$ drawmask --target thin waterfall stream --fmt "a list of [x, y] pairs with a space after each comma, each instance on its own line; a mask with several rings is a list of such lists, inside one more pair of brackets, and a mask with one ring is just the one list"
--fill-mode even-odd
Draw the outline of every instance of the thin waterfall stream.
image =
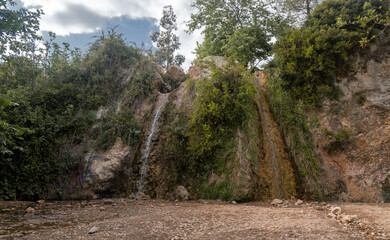
[[264, 131], [266, 135], [266, 141], [267, 141], [270, 148], [270, 156], [272, 161], [274, 176], [275, 187], [276, 197], [280, 198], [282, 197], [281, 186], [279, 169], [276, 150], [274, 141], [270, 131], [270, 121], [272, 121], [268, 118], [270, 117], [266, 112], [260, 98], [263, 97], [264, 91], [262, 90], [265, 86], [262, 83], [261, 79], [256, 79], [256, 84], [258, 85], [259, 89], [259, 94], [257, 95], [257, 99], [261, 116], [262, 126]]
[[140, 171], [140, 181], [139, 179], [137, 194], [141, 192], [143, 192], [144, 184], [148, 170], [149, 156], [150, 153], [152, 140], [155, 133], [155, 130], [162, 112], [168, 100], [169, 94], [169, 93], [165, 94], [161, 94], [158, 96], [158, 100], [157, 100], [155, 113], [152, 125], [150, 131], [150, 132], [147, 138], [145, 148], [143, 152], [142, 159], [142, 163]]

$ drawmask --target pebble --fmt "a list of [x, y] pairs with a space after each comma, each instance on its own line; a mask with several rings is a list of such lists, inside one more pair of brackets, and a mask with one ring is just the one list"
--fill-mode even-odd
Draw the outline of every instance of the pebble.
[[89, 230], [88, 234], [93, 234], [99, 231], [100, 229], [98, 227], [94, 226]]
[[110, 199], [106, 199], [105, 201], [104, 199], [104, 204], [107, 205], [115, 204], [114, 203], [114, 201]]
[[26, 213], [34, 213], [35, 211], [35, 209], [31, 207], [29, 207], [26, 209]]
[[342, 211], [340, 207], [334, 206], [330, 208], [331, 213], [332, 213], [336, 215], [342, 214], [341, 213]]

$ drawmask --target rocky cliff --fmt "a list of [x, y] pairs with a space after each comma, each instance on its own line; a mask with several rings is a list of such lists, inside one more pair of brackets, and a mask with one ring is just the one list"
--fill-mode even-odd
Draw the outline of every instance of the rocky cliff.
[[390, 76], [390, 58], [388, 48], [382, 45], [373, 44], [370, 48], [356, 56], [356, 60], [348, 74], [339, 80], [338, 85], [344, 94], [339, 101], [326, 100], [321, 110], [308, 113], [310, 119], [318, 118], [319, 122], [318, 127], [312, 130], [320, 160], [322, 164], [325, 183], [325, 193], [329, 198], [350, 201], [381, 202], [390, 202]]

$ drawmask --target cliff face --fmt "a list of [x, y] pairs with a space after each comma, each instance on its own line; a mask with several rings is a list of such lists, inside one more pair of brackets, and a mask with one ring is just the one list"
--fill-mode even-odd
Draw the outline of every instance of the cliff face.
[[[356, 61], [348, 76], [342, 78], [338, 85], [345, 95], [338, 101], [325, 100], [322, 110], [314, 112], [319, 121], [319, 127], [312, 130], [323, 169], [325, 188], [325, 193], [329, 198], [349, 201], [390, 202], [390, 71], [390, 61], [389, 52], [384, 48], [373, 44], [370, 49], [358, 56]], [[309, 114], [309, 118], [313, 119], [313, 115]]]

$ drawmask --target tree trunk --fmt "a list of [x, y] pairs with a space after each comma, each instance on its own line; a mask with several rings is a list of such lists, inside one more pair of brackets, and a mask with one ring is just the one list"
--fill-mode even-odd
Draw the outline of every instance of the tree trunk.
[[310, 15], [311, 10], [310, 7], [310, 0], [306, 0], [306, 7], [307, 19]]

